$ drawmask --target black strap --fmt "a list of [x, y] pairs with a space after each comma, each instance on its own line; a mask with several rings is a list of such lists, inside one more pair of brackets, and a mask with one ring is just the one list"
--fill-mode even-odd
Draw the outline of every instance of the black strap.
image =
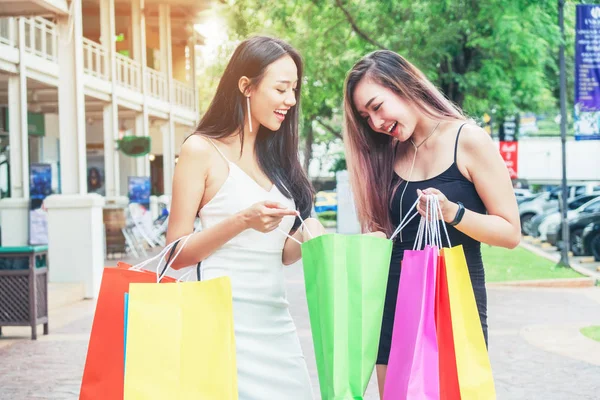
[[[165, 272], [167, 267], [170, 263], [173, 257], [177, 247], [181, 239], [179, 239], [175, 241], [175, 243], [171, 249], [167, 258], [167, 261], [163, 269], [160, 273], [161, 278]], [[201, 260], [197, 265], [197, 280], [200, 281], [201, 279]]]
[[458, 144], [460, 135], [462, 128], [468, 123], [463, 123], [460, 127], [457, 134], [455, 143], [454, 156], [454, 163], [458, 162], [457, 161]]
[[171, 249], [167, 258], [167, 260], [161, 272], [160, 273], [161, 281], [163, 276], [168, 266], [174, 255], [176, 249], [180, 241], [180, 239], [176, 240]]

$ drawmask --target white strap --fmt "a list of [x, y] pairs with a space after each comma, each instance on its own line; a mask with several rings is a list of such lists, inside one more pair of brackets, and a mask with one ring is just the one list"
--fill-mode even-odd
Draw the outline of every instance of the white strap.
[[188, 278], [186, 281], [190, 281], [189, 280], [189, 276], [194, 272], [196, 272], [195, 268], [192, 269], [184, 274], [179, 278], [178, 277], [177, 282], [181, 282], [186, 278]]
[[224, 159], [227, 163], [231, 163], [228, 159], [215, 143], [210, 138], [206, 137], [207, 139], [219, 153]]
[[413, 247], [413, 250], [421, 250], [422, 246], [430, 243], [430, 238], [429, 240], [430, 232], [430, 225], [428, 220], [430, 207], [430, 197], [425, 195], [426, 202], [425, 217], [421, 216], [419, 226]]
[[[448, 244], [449, 247], [452, 247], [447, 229], [446, 224], [443, 218], [443, 214], [441, 209], [441, 205], [436, 195], [436, 203], [438, 212], [440, 217], [439, 222], [443, 228]], [[440, 239], [440, 244], [441, 242], [441, 238]], [[442, 248], [442, 246], [439, 247]], [[441, 236], [441, 232], [440, 235]]]
[[441, 243], [441, 235], [439, 225], [439, 216], [437, 204], [439, 203], [437, 196], [433, 196], [430, 206], [431, 214], [432, 215], [431, 222], [431, 230], [433, 235], [432, 240], [432, 245], [440, 249], [442, 244]]
[[[416, 210], [417, 205], [420, 199], [420, 195], [410, 208], [406, 215], [400, 223], [399, 225], [390, 237], [390, 240], [393, 240], [397, 234], [401, 232], [402, 229], [419, 214]], [[414, 208], [415, 212], [414, 213], [411, 217], [411, 210], [412, 212]]]
[[[157, 281], [158, 283], [165, 276], [168, 270], [172, 265], [179, 254], [180, 254], [188, 240], [190, 239], [193, 234], [199, 231], [200, 225], [198, 225], [196, 229], [191, 233], [179, 239], [174, 241], [163, 248], [163, 250], [155, 256], [149, 259], [137, 264], [130, 268], [130, 270], [140, 270], [147, 265], [158, 259], [160, 259], [156, 269]], [[183, 239], [183, 243], [180, 249], [176, 252], [174, 256], [168, 265], [164, 268], [164, 272], [161, 274], [159, 271], [161, 270], [161, 266], [168, 252], [177, 244], [182, 241]]]
[[165, 266], [164, 271], [160, 274], [160, 267], [167, 253], [164, 254], [159, 262], [159, 266], [156, 271], [157, 283], [159, 283], [166, 274], [169, 269], [172, 265], [187, 243], [188, 241], [195, 232], [193, 232], [174, 242], [175, 243], [179, 243], [183, 238], [183, 243], [172, 258], [169, 263]]
[[[301, 216], [299, 212], [298, 213], [298, 217], [301, 221], [301, 226], [305, 229], [309, 235], [311, 239], [314, 238], [314, 237], [308, 228], [305, 222]], [[300, 245], [302, 245], [302, 242], [301, 242], [281, 229], [282, 228], [277, 227], [277, 230], [286, 236]]]
[[130, 268], [130, 270], [140, 270], [145, 266], [151, 263], [155, 260], [160, 258], [168, 251], [174, 246], [175, 242], [174, 242], [164, 247], [162, 251], [155, 256], [150, 258], [135, 265]]

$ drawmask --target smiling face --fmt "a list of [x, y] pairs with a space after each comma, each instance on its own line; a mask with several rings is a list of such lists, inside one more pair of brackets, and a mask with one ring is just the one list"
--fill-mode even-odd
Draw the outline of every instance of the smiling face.
[[287, 55], [280, 58], [268, 66], [258, 85], [250, 89], [250, 103], [253, 126], [261, 125], [272, 131], [277, 131], [281, 126], [289, 110], [296, 105], [296, 89], [298, 82], [298, 70], [296, 64], [290, 56]]
[[366, 121], [373, 131], [394, 137], [403, 142], [409, 139], [412, 135], [416, 127], [418, 113], [414, 106], [411, 105], [390, 89], [375, 82], [367, 78], [363, 78], [356, 86], [353, 97], [353, 102], [356, 109], [362, 119]]

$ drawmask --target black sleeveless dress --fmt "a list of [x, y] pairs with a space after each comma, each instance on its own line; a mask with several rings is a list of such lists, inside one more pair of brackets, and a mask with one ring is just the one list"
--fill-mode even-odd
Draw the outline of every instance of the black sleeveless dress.
[[[474, 184], [464, 177], [457, 165], [457, 158], [458, 142], [463, 125], [458, 129], [454, 150], [454, 162], [448, 169], [441, 174], [433, 178], [421, 181], [410, 181], [402, 200], [402, 216], [406, 216], [410, 208], [417, 199], [417, 189], [435, 188], [441, 191], [452, 202], [461, 201], [466, 209], [483, 214], [487, 213], [485, 207], [475, 188]], [[412, 250], [418, 228], [419, 216], [410, 222], [402, 231], [402, 241], [399, 234], [395, 239], [390, 266], [380, 339], [377, 364], [387, 365], [389, 357], [402, 261], [405, 249]], [[459, 231], [455, 228], [447, 225], [448, 232], [452, 246], [463, 245], [465, 255], [471, 279], [485, 339], [487, 344], [487, 297], [485, 285], [485, 277], [479, 242]], [[395, 227], [400, 223], [400, 198], [406, 184], [404, 180], [394, 194], [390, 204], [392, 221]], [[395, 174], [392, 185], [396, 186], [400, 178]]]

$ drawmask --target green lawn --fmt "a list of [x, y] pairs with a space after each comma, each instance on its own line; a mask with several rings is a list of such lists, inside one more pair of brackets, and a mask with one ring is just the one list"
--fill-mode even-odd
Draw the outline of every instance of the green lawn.
[[600, 326], [590, 326], [581, 329], [581, 333], [587, 337], [593, 340], [600, 342]]
[[487, 282], [498, 282], [528, 280], [554, 279], [561, 278], [578, 278], [584, 276], [569, 268], [556, 267], [555, 263], [519, 247], [512, 250], [489, 246], [482, 243], [482, 254], [485, 267]]

